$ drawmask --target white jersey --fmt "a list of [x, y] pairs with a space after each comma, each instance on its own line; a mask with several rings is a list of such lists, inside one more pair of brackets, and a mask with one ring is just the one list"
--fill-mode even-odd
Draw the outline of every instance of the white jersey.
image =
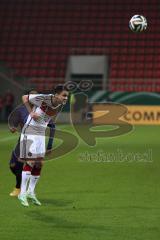
[[31, 159], [44, 158], [46, 150], [45, 147], [45, 131], [49, 122], [50, 121], [52, 116], [57, 115], [59, 108], [63, 105], [57, 105], [56, 103], [52, 102], [52, 96], [54, 95], [48, 94], [50, 95], [36, 94], [30, 94], [28, 99], [30, 103], [34, 105], [33, 110], [33, 112], [37, 113], [39, 116], [39, 118], [35, 120], [32, 118], [30, 114], [29, 115], [25, 124], [22, 130], [20, 141], [20, 158], [25, 159]]
[[40, 134], [45, 135], [45, 131], [49, 122], [50, 121], [52, 116], [51, 116], [46, 113], [49, 107], [50, 108], [54, 110], [60, 107], [62, 105], [60, 104], [56, 106], [53, 106], [52, 97], [53, 96], [55, 95], [50, 94], [30, 94], [28, 99], [30, 103], [34, 105], [33, 110], [33, 112], [37, 113], [39, 116], [39, 118], [35, 120], [32, 118], [30, 114], [29, 115], [25, 124], [22, 130], [22, 133], [34, 134], [36, 135]]
[[51, 119], [51, 117], [46, 114], [40, 107], [34, 107], [33, 110], [33, 112], [37, 113], [39, 116], [39, 118], [35, 120], [31, 117], [31, 115], [28, 116], [26, 123], [26, 125], [30, 125], [39, 127], [43, 127], [46, 128], [48, 124]]
[[52, 108], [54, 108], [53, 105], [54, 105], [52, 101], [52, 97], [55, 95], [49, 94], [30, 94], [28, 97], [29, 102], [34, 105], [38, 107], [39, 107], [43, 104], [41, 103], [44, 103], [48, 106]]

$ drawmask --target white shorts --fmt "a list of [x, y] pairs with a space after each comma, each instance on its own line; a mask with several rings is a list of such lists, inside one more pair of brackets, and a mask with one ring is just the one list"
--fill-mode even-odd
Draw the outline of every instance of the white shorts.
[[45, 136], [37, 135], [23, 134], [22, 132], [20, 140], [20, 158], [25, 159], [31, 159], [40, 158], [44, 158], [46, 150], [45, 149]]

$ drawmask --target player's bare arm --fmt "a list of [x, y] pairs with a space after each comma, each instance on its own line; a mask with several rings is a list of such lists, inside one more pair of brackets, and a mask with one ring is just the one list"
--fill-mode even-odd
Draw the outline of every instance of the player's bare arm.
[[17, 132], [17, 128], [13, 127], [11, 129], [10, 127], [10, 132], [13, 133]]

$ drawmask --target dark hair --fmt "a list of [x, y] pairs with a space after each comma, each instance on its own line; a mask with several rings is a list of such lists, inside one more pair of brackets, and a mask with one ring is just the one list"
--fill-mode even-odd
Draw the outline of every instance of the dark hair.
[[54, 90], [55, 94], [59, 94], [63, 91], [68, 91], [68, 90], [65, 85], [60, 84], [56, 86]]
[[38, 93], [35, 89], [29, 89], [24, 91], [24, 95], [32, 94], [33, 92]]

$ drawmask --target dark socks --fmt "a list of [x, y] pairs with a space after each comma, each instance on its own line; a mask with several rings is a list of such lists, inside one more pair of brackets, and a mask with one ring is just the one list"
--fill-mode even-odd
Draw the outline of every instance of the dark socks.
[[21, 169], [17, 170], [15, 167], [10, 167], [10, 169], [12, 172], [16, 177], [16, 188], [20, 188], [21, 184], [21, 174], [22, 174], [20, 170]]

